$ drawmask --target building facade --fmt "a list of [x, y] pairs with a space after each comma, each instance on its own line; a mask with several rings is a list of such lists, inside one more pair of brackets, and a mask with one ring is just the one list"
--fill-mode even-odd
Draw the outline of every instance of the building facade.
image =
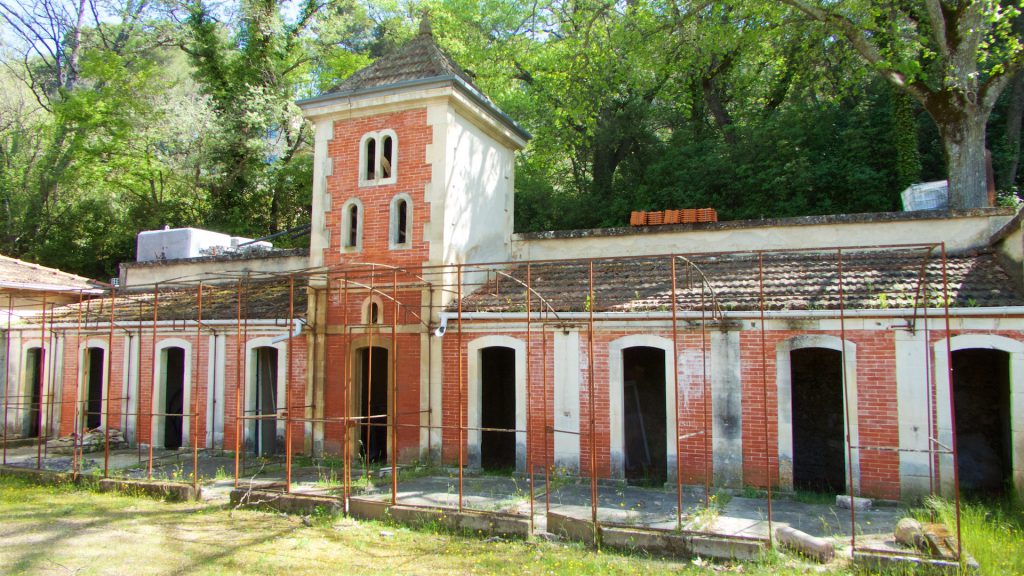
[[1024, 489], [1024, 239], [1021, 216], [1008, 209], [856, 215], [514, 235], [514, 159], [530, 136], [500, 111], [435, 44], [428, 28], [395, 54], [383, 57], [325, 95], [298, 103], [316, 131], [312, 216], [309, 252], [125, 265], [121, 292], [57, 307], [6, 330], [8, 398], [25, 394], [25, 352], [40, 347], [52, 361], [36, 406], [5, 410], [5, 422], [37, 421], [37, 434], [63, 436], [102, 426], [119, 429], [131, 445], [237, 451], [268, 456], [286, 451], [383, 465], [421, 462], [538, 474], [545, 471], [643, 482], [818, 490], [895, 499], [951, 490], [953, 483], [981, 490]]

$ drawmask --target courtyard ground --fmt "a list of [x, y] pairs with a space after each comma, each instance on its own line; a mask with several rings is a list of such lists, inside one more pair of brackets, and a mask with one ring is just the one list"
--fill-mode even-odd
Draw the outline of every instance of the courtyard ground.
[[[541, 541], [496, 541], [426, 529], [415, 530], [399, 526], [327, 516], [305, 518], [265, 512], [238, 510], [212, 503], [169, 503], [151, 499], [99, 493], [73, 486], [35, 486], [9, 477], [0, 479], [0, 572], [7, 574], [323, 574], [634, 574], [725, 573], [760, 574], [851, 573], [842, 562], [823, 568], [785, 554], [769, 553], [761, 563], [712, 564], [699, 560], [680, 561], [596, 551], [575, 544]], [[964, 510], [965, 546], [981, 561], [983, 574], [1024, 574], [1024, 514], [996, 506], [968, 505]], [[944, 517], [949, 508], [939, 510]]]

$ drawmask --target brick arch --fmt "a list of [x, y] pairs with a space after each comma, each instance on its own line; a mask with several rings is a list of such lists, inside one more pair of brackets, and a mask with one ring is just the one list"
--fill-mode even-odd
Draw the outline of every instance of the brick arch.
[[[953, 439], [951, 401], [950, 356], [953, 351], [971, 349], [992, 349], [1007, 352], [1010, 358], [1010, 402], [1012, 473], [1013, 483], [1018, 493], [1024, 493], [1024, 342], [998, 335], [988, 334], [963, 334], [949, 338], [949, 348], [945, 338], [933, 344], [937, 411], [937, 434], [942, 445], [953, 447]], [[951, 454], [939, 454], [940, 487], [944, 495], [953, 495], [954, 462]]]
[[[789, 490], [793, 488], [792, 464], [793, 448], [792, 425], [792, 379], [790, 351], [812, 348], [821, 348], [841, 352], [843, 359], [844, 391], [844, 426], [851, 445], [859, 446], [858, 394], [857, 377], [857, 348], [856, 343], [826, 334], [808, 334], [795, 336], [780, 342], [776, 345], [776, 374], [778, 431], [777, 435], [779, 464], [777, 481], [781, 488]], [[848, 450], [849, 457], [846, 466], [846, 476], [848, 485], [852, 469], [853, 486], [847, 486], [847, 490], [855, 494], [860, 491], [860, 465], [859, 450]]]

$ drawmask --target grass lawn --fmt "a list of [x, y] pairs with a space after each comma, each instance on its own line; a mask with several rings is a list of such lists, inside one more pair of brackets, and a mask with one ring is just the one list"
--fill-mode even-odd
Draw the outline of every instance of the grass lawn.
[[[152, 499], [103, 494], [76, 487], [40, 487], [9, 478], [0, 478], [0, 572], [7, 574], [287, 574], [491, 574], [663, 574], [696, 573], [791, 574], [818, 573], [818, 567], [781, 554], [773, 554], [762, 563], [709, 565], [691, 561], [674, 561], [590, 550], [579, 545], [538, 541], [486, 542], [479, 538], [334, 517], [313, 518], [305, 523], [300, 517], [188, 503], [167, 503]], [[998, 517], [966, 511], [965, 533], [980, 538], [975, 523], [985, 529], [993, 552], [984, 551], [984, 557], [1004, 562], [984, 569], [989, 574], [1024, 574], [1024, 541], [1020, 511], [1004, 512]], [[967, 546], [981, 561], [981, 552], [968, 540]], [[847, 574], [846, 568], [838, 567], [828, 573]]]

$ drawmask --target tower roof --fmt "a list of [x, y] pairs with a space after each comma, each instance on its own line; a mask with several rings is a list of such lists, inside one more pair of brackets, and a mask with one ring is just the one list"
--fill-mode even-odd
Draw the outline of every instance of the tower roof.
[[530, 135], [497, 107], [474, 83], [462, 68], [436, 44], [429, 21], [426, 16], [421, 22], [417, 36], [392, 53], [382, 56], [366, 67], [356, 72], [320, 96], [300, 101], [299, 106], [340, 98], [437, 82], [450, 82], [465, 93], [525, 139], [529, 139]]
[[380, 57], [368, 66], [356, 72], [340, 83], [327, 91], [327, 94], [347, 94], [374, 88], [388, 87], [412, 81], [450, 77], [456, 77], [481, 97], [487, 99], [461, 67], [437, 46], [430, 28], [428, 20], [424, 19], [418, 35], [393, 53]]

